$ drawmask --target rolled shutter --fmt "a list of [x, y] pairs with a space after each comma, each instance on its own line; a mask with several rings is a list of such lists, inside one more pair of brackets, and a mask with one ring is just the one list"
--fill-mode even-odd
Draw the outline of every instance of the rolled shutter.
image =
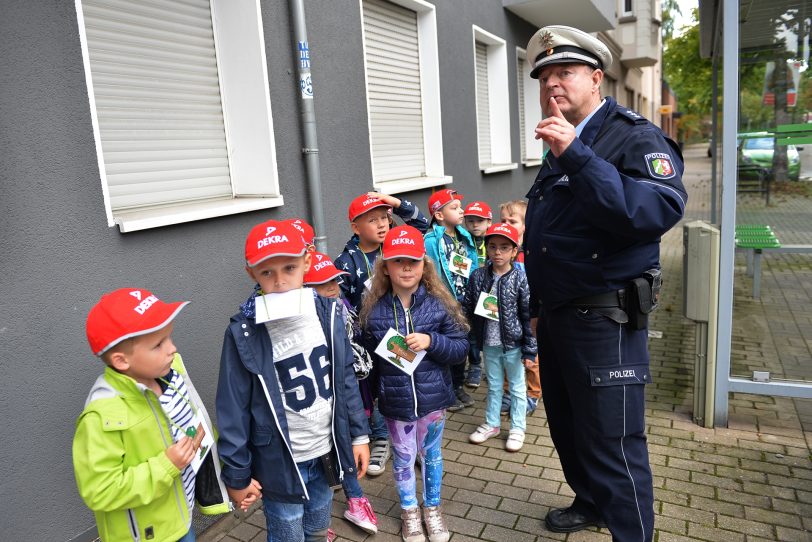
[[232, 196], [232, 191], [214, 40], [209, 0], [187, 0], [181, 3], [174, 0], [82, 0], [82, 7], [95, 103], [110, 199], [113, 210], [117, 210]]
[[397, 5], [381, 0], [363, 0], [363, 16], [371, 139], [374, 180], [378, 182], [415, 177], [426, 176], [423, 126], [422, 96], [416, 13]]
[[479, 163], [481, 167], [492, 165], [490, 113], [488, 79], [487, 46], [479, 42], [475, 42], [476, 95], [477, 115], [477, 126], [479, 157]]

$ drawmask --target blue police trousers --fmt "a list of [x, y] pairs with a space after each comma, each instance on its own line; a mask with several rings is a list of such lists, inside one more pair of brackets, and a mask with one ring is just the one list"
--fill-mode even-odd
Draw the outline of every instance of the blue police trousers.
[[558, 453], [566, 480], [576, 495], [573, 506], [583, 512], [600, 515], [606, 522], [615, 542], [652, 541], [654, 524], [653, 485], [645, 433], [645, 386], [650, 380], [646, 330], [631, 330], [592, 309], [565, 306], [556, 309], [540, 311], [538, 328], [543, 396], [551, 437]]

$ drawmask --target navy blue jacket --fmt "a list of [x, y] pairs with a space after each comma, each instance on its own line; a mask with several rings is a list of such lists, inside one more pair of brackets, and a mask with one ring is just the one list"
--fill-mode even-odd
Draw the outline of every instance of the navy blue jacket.
[[[291, 452], [287, 422], [273, 359], [271, 339], [264, 324], [256, 324], [253, 315], [253, 303], [246, 303], [243, 311], [232, 317], [224, 338], [216, 400], [220, 455], [223, 461], [222, 478], [227, 486], [237, 489], [245, 488], [253, 477], [260, 482], [264, 496], [284, 502], [300, 503], [308, 497]], [[332, 367], [333, 409], [333, 439], [342, 473], [355, 473], [356, 468], [352, 450], [352, 440], [368, 435], [368, 425], [353, 368], [353, 356], [341, 310], [336, 300], [316, 296], [316, 309], [324, 331]]]
[[558, 158], [548, 151], [534, 184], [527, 196], [529, 202], [526, 215], [525, 260], [531, 295], [531, 309], [536, 315], [539, 302], [552, 309], [575, 299], [619, 289], [648, 269], [659, 268], [659, 238], [683, 217], [687, 196], [680, 177], [685, 166], [678, 146], [645, 118], [617, 104], [613, 98], [607, 97], [606, 102], [587, 123], [582, 132]]
[[[534, 360], [537, 354], [537, 342], [530, 324], [529, 296], [529, 288], [524, 270], [516, 265], [512, 265], [509, 271], [500, 277], [495, 294], [497, 298], [500, 333], [504, 352], [517, 348], [521, 348], [523, 359]], [[474, 270], [467, 283], [465, 296], [462, 305], [471, 325], [477, 346], [481, 350], [484, 346], [486, 318], [474, 313], [481, 292], [491, 292], [495, 278], [493, 272], [492, 264], [489, 260], [485, 266]]]
[[[349, 301], [356, 313], [360, 312], [362, 297], [365, 290], [364, 282], [371, 277], [371, 272], [381, 250], [365, 255], [358, 245], [359, 239], [357, 235], [353, 235], [347, 243], [343, 251], [335, 260], [335, 264], [338, 269], [350, 273], [341, 277], [339, 282], [343, 297]], [[429, 222], [416, 205], [405, 199], [401, 199], [401, 205], [392, 211], [404, 221], [406, 225], [414, 227], [423, 233], [427, 230]]]
[[[386, 360], [377, 355], [373, 355], [378, 375], [377, 391], [380, 411], [384, 417], [405, 421], [413, 421], [430, 413], [451, 406], [456, 400], [452, 385], [449, 366], [464, 362], [469, 348], [466, 334], [448, 314], [442, 303], [437, 298], [428, 295], [422, 283], [413, 295], [410, 311], [415, 332], [427, 334], [432, 338], [425, 356], [413, 374], [413, 379]], [[368, 316], [364, 332], [364, 345], [370, 353], [374, 351], [389, 329], [396, 327], [393, 309], [397, 311], [397, 325], [401, 334], [407, 335], [405, 310], [399, 300], [390, 293], [383, 296], [373, 308]]]

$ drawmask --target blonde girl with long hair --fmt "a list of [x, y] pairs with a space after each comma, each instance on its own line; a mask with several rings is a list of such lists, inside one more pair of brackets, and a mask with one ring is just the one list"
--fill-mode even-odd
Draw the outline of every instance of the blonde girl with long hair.
[[[368, 352], [375, 352], [391, 328], [401, 335], [410, 352], [404, 352], [406, 358], [374, 356], [378, 402], [391, 436], [393, 448], [393, 473], [401, 504], [402, 537], [405, 542], [422, 542], [427, 534], [430, 542], [447, 542], [450, 536], [442, 512], [440, 499], [443, 468], [441, 448], [446, 408], [456, 401], [451, 381], [450, 366], [464, 361], [468, 351], [468, 324], [460, 306], [440, 280], [432, 262], [426, 257], [422, 235], [414, 227], [404, 226], [390, 230], [384, 241], [382, 256], [377, 260], [372, 284], [364, 299], [360, 317], [364, 333], [364, 342]], [[415, 462], [418, 454], [422, 458], [424, 531], [416, 491]], [[403, 364], [419, 362], [416, 367], [403, 369]]]

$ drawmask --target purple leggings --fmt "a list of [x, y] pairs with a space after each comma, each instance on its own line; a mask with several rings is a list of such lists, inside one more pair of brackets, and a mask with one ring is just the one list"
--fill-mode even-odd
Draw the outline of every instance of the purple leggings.
[[423, 460], [422, 474], [423, 478], [423, 505], [432, 507], [440, 505], [440, 499], [443, 464], [441, 448], [443, 431], [445, 420], [445, 410], [437, 410], [414, 421], [408, 422], [384, 418], [392, 440], [393, 450], [393, 473], [402, 508], [407, 509], [417, 508], [418, 504], [416, 493], [415, 461], [418, 452]]

